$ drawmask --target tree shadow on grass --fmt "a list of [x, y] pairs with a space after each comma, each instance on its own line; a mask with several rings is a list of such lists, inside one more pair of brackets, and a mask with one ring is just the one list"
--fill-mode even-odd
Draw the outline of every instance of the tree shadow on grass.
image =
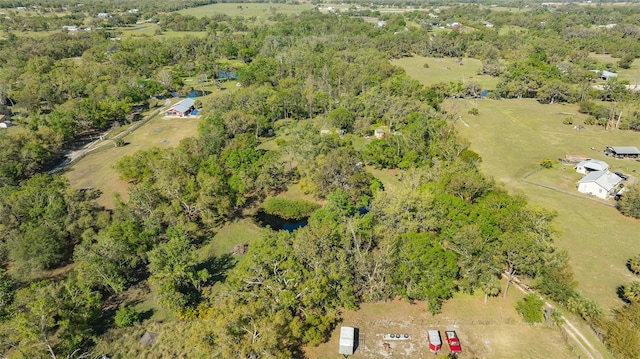
[[625, 287], [624, 285], [621, 285], [616, 288], [616, 293], [619, 298], [620, 299], [627, 304], [630, 304], [631, 302], [625, 295], [624, 293]]
[[201, 263], [197, 266], [196, 270], [199, 271], [203, 269], [207, 269], [210, 275], [206, 285], [212, 285], [218, 282], [222, 282], [226, 280], [227, 275], [228, 271], [235, 267], [237, 263], [236, 259], [230, 254], [224, 254], [220, 256], [215, 256], [208, 259]]

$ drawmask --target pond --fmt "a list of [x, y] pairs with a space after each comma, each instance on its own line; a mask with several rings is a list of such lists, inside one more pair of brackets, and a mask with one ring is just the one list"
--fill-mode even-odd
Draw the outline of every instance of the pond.
[[308, 218], [298, 219], [293, 219], [289, 220], [275, 215], [268, 214], [263, 211], [261, 211], [254, 217], [258, 225], [262, 227], [269, 227], [274, 230], [285, 230], [291, 232], [299, 228], [303, 227], [307, 225]]

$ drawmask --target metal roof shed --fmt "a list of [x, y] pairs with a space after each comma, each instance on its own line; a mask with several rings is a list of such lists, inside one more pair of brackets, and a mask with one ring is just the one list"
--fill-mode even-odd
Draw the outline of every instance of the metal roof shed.
[[351, 355], [354, 353], [355, 345], [355, 335], [356, 329], [352, 327], [346, 327], [342, 326], [340, 331], [339, 350], [339, 354], [347, 355]]

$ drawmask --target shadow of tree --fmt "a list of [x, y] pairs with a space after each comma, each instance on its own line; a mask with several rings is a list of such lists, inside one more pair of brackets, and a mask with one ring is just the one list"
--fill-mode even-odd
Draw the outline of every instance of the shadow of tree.
[[216, 257], [212, 257], [199, 264], [195, 270], [199, 271], [203, 269], [207, 269], [210, 275], [208, 280], [204, 285], [212, 285], [218, 282], [224, 282], [226, 279], [228, 271], [232, 269], [237, 263], [236, 259], [230, 254], [226, 254]]
[[625, 287], [624, 285], [621, 285], [616, 288], [616, 293], [619, 298], [624, 302], [628, 304], [631, 303], [624, 293]]

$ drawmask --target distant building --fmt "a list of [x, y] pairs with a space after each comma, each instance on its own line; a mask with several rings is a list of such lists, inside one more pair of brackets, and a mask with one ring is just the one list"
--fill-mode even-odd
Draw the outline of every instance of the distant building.
[[636, 158], [640, 155], [640, 151], [638, 148], [629, 146], [608, 146], [605, 150], [605, 155], [610, 156], [617, 158]]
[[109, 13], [98, 13], [97, 16], [99, 18], [104, 18], [102, 19], [110, 17]]
[[608, 80], [607, 81], [612, 78], [617, 78], [618, 76], [618, 74], [616, 73], [604, 70], [589, 70], [592, 72], [596, 73], [600, 79], [604, 80]]
[[195, 100], [191, 98], [186, 98], [171, 107], [166, 113], [167, 116], [172, 116], [185, 117], [190, 115], [195, 109]]
[[385, 137], [385, 133], [384, 129], [380, 128], [376, 129], [375, 128], [374, 134], [375, 138], [380, 139], [384, 138]]

